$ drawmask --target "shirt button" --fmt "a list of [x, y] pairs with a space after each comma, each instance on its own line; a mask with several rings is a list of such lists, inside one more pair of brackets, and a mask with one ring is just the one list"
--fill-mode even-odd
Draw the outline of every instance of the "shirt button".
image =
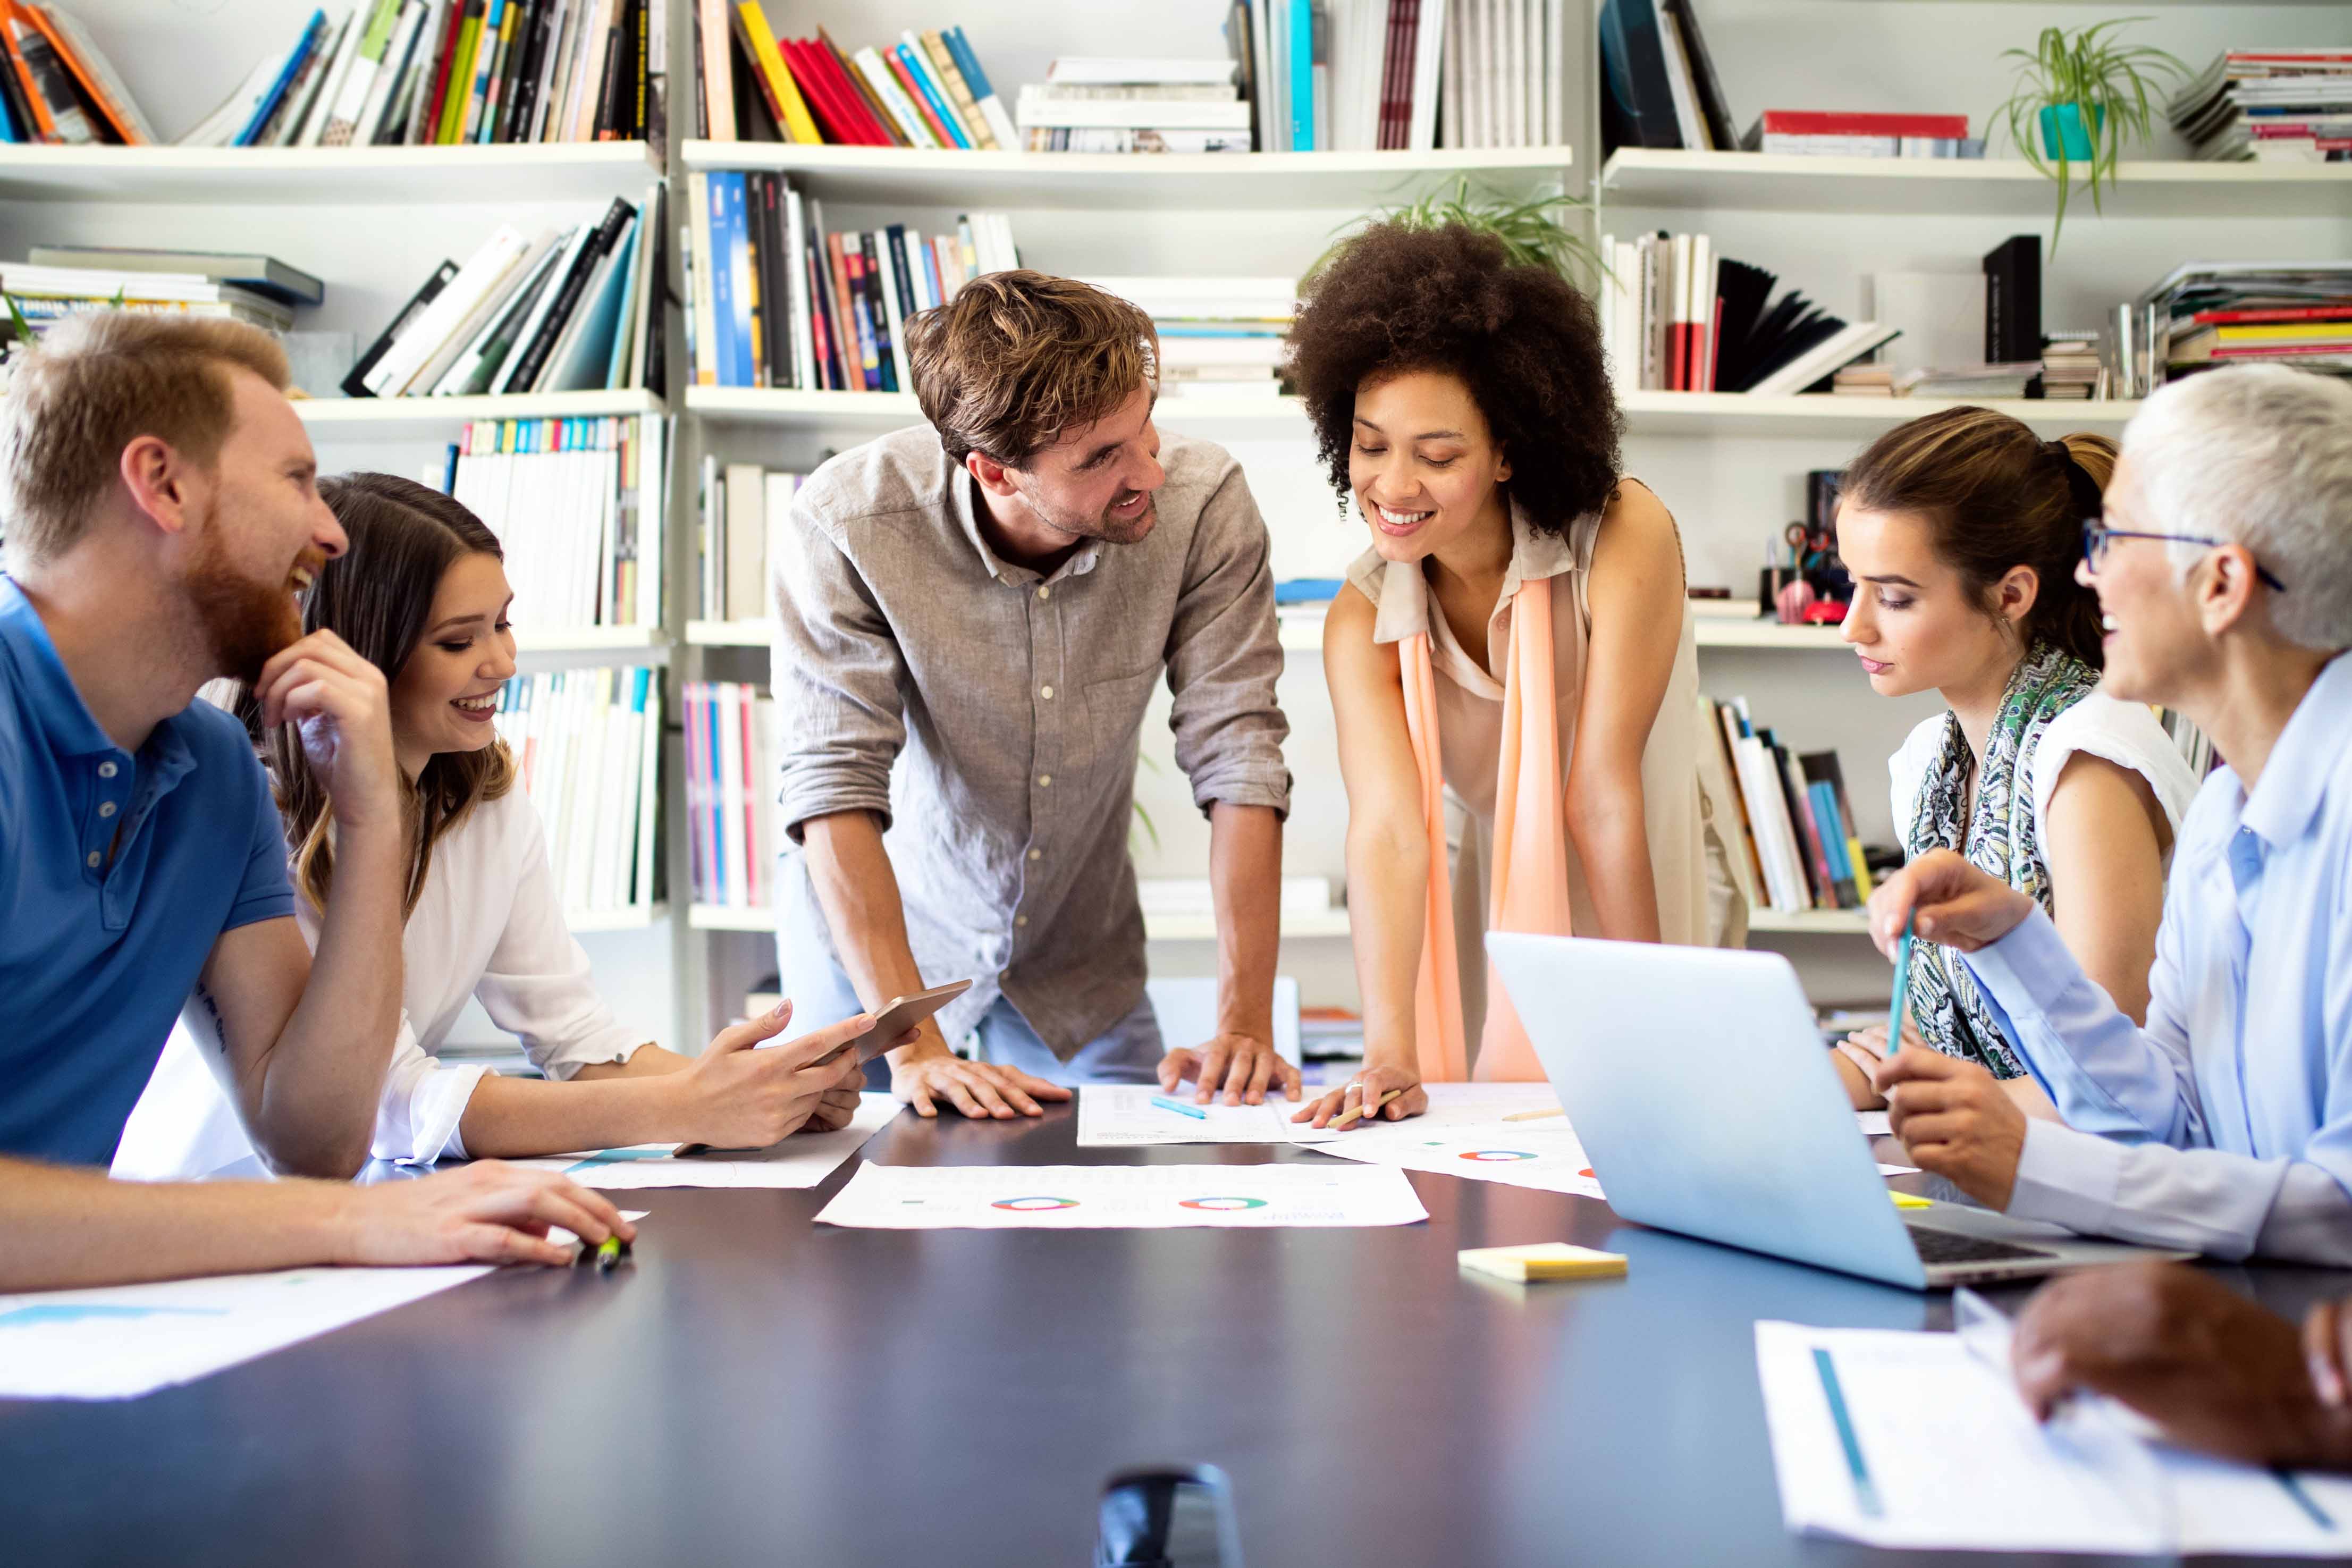
[[1028, 859], [1034, 863], [1042, 859], [1042, 850], [1033, 848], [1028, 853]]
[[92, 851], [86, 858], [86, 865], [92, 868], [97, 868], [101, 864], [102, 857], [101, 852]]
[[110, 802], [101, 802], [99, 807], [99, 815], [101, 818], [111, 817], [115, 813], [117, 809], [115, 803]]
[[1050, 787], [1052, 780], [1050, 774], [1039, 774], [1037, 782], [1040, 788]]
[[1037, 590], [1036, 597], [1041, 601], [1049, 600], [1051, 595], [1050, 586], [1041, 585]]
[[1050, 684], [1041, 687], [1040, 691], [1041, 699], [1050, 700], [1054, 696], [1054, 688]]
[[110, 779], [117, 775], [118, 768], [117, 764], [110, 761], [100, 763], [97, 770], [99, 776], [102, 778]]
[[1017, 928], [1025, 927], [1028, 922], [1028, 918], [1024, 915], [1016, 915], [1014, 923]]

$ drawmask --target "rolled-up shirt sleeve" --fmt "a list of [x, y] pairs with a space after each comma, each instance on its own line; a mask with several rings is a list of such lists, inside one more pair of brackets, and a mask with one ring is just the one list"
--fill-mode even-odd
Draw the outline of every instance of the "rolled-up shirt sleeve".
[[1238, 465], [1229, 460], [1223, 475], [1202, 510], [1167, 647], [1175, 760], [1190, 780], [1195, 803], [1205, 814], [1213, 803], [1267, 806], [1286, 815], [1291, 777], [1281, 754], [1288, 726], [1276, 700], [1276, 685], [1284, 667], [1275, 607], [1267, 531]]
[[771, 688], [777, 703], [780, 805], [786, 830], [796, 843], [808, 818], [847, 811], [868, 810], [890, 824], [890, 770], [905, 741], [904, 659], [891, 628], [851, 561], [798, 499], [787, 527], [772, 531], [772, 594], [778, 627], [771, 662]]
[[[2037, 909], [2019, 929], [1966, 959], [2006, 1032], [2053, 1099], [2067, 1125], [2030, 1121], [2008, 1213], [2086, 1233], [2236, 1260], [2252, 1255], [2340, 1266], [2352, 1262], [2352, 1087], [2340, 1065], [2326, 1086], [2323, 1123], [2298, 1158], [2255, 1156], [2211, 1148], [2192, 1072], [2180, 1006], [2177, 947], [2160, 933], [2147, 1028], [2137, 1028], [2082, 972], [2046, 917]], [[2338, 984], [2330, 1006], [2347, 1013], [2348, 982]]]
[[419, 1047], [404, 1010], [393, 1058], [387, 1070], [372, 1152], [375, 1159], [425, 1165], [445, 1158], [467, 1158], [459, 1131], [463, 1113], [487, 1068], [478, 1064], [445, 1065]]

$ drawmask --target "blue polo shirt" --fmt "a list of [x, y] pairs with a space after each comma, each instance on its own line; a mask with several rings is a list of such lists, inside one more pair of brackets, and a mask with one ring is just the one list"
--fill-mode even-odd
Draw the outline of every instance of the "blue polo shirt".
[[214, 944], [226, 930], [294, 913], [281, 828], [263, 770], [235, 717], [201, 700], [158, 725], [135, 756], [114, 746], [83, 703], [37, 612], [13, 581], [0, 574], [0, 1154], [105, 1165]]

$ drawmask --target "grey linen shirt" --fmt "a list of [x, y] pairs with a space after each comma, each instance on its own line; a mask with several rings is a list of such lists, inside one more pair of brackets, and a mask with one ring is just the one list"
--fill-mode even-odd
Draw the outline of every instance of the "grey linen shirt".
[[[1163, 669], [1171, 689], [1175, 755], [1204, 814], [1213, 801], [1287, 810], [1289, 778], [1279, 749], [1288, 729], [1275, 697], [1281, 667], [1266, 530], [1236, 462], [1218, 446], [1165, 436], [1156, 529], [1139, 544], [1086, 543], [1048, 577], [997, 558], [979, 532], [974, 483], [923, 426], [841, 453], [804, 482], [770, 549], [778, 630], [771, 673], [778, 721], [782, 819], [796, 844], [809, 817], [862, 809], [884, 819], [914, 954], [927, 983], [974, 977], [976, 984], [939, 1016], [949, 1039], [961, 1038], [1002, 994], [1065, 1061], [1139, 1004], [1146, 973], [1144, 929], [1128, 841], [1142, 720]], [[782, 897], [813, 899], [803, 856], [788, 851]]]

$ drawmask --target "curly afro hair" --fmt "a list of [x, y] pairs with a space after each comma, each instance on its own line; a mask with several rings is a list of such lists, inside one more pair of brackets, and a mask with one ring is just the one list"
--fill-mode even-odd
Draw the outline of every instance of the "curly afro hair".
[[1466, 385], [1511, 464], [1510, 494], [1535, 528], [1559, 535], [1577, 518], [1605, 506], [1619, 479], [1622, 422], [1605, 367], [1598, 317], [1589, 300], [1556, 271], [1541, 265], [1513, 264], [1497, 237], [1457, 224], [1425, 229], [1385, 222], [1367, 228], [1312, 279], [1289, 337], [1288, 367], [1316, 431], [1319, 455], [1338, 492], [1347, 496], [1355, 395], [1366, 383], [1412, 371], [1449, 373]]

